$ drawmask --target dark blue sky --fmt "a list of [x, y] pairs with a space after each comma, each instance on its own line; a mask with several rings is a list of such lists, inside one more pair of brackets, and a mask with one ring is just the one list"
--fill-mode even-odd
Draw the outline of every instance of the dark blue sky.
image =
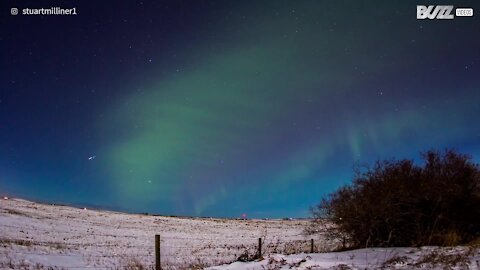
[[[417, 158], [420, 151], [432, 148], [453, 148], [480, 159], [480, 37], [478, 16], [451, 20], [416, 20], [416, 1], [391, 2], [323, 1], [108, 1], [96, 2], [2, 1], [0, 27], [0, 193], [45, 201], [99, 205], [132, 211], [182, 215], [238, 216], [245, 212], [251, 217], [307, 216], [309, 206], [351, 179], [353, 165], [386, 158]], [[48, 8], [52, 6], [77, 9], [77, 16], [44, 16], [10, 15], [11, 8]], [[434, 2], [478, 9], [478, 3], [466, 1]]]

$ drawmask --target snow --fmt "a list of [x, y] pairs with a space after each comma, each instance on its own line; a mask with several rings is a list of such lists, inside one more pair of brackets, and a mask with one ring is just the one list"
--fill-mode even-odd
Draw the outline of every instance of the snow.
[[[7, 263], [17, 265], [21, 264], [63, 267], [80, 267], [74, 269], [105, 269], [104, 267], [120, 267], [137, 262], [148, 267], [154, 265], [154, 234], [161, 234], [161, 256], [163, 269], [186, 269], [193, 264], [204, 266], [218, 265], [233, 262], [247, 250], [251, 254], [255, 254], [259, 236], [263, 239], [265, 249], [293, 252], [307, 250], [311, 236], [305, 236], [302, 232], [308, 220], [244, 220], [201, 218], [184, 218], [121, 213], [63, 206], [42, 204], [12, 198], [0, 201], [0, 268]], [[318, 248], [329, 248], [320, 234], [315, 236], [318, 244], [326, 245]]]
[[[231, 264], [206, 268], [208, 270], [280, 270], [287, 269], [306, 270], [335, 269], [353, 269], [357, 270], [364, 269], [480, 269], [480, 253], [465, 247], [444, 248], [434, 247], [424, 247], [420, 248], [375, 248], [352, 250], [353, 251], [307, 254], [284, 255], [278, 254], [271, 254], [261, 261], [247, 262], [235, 262]], [[449, 264], [440, 264], [429, 258], [433, 258], [431, 254], [437, 254], [440, 260], [452, 262]], [[472, 256], [461, 256], [472, 252]], [[452, 267], [445, 267], [448, 265]]]
[[[444, 268], [431, 263], [433, 261], [454, 261], [458, 266], [451, 269], [480, 269], [480, 256], [477, 250], [465, 247], [445, 248], [432, 247], [414, 248], [389, 248], [363, 249], [351, 251], [307, 254], [310, 250], [310, 238], [315, 239], [315, 251], [327, 252], [338, 246], [338, 241], [327, 241], [322, 232], [312, 236], [306, 236], [303, 232], [309, 220], [244, 220], [201, 218], [186, 218], [131, 214], [54, 205], [41, 204], [18, 199], [0, 200], [0, 269], [154, 269], [154, 235], [161, 234], [161, 257], [163, 269], [199, 269], [206, 267], [211, 270], [227, 270], [334, 269], [405, 269], [420, 268], [427, 269]], [[259, 236], [263, 240], [262, 260], [250, 262], [238, 262], [237, 258], [246, 252], [251, 256], [256, 254]], [[140, 264], [145, 268], [134, 268]]]

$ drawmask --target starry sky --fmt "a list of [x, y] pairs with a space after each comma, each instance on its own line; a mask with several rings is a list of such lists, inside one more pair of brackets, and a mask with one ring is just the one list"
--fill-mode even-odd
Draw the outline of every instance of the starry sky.
[[[416, 1], [156, 1], [0, 1], [0, 194], [44, 201], [99, 206], [128, 211], [177, 215], [237, 217], [244, 213], [249, 217], [308, 217], [308, 209], [324, 195], [351, 181], [354, 165], [392, 158], [418, 158], [418, 152], [432, 148], [454, 148], [480, 161], [480, 27], [478, 16], [441, 20], [416, 20]], [[10, 15], [11, 8], [48, 8], [52, 6], [77, 9], [77, 16], [44, 16]], [[479, 3], [464, 1], [439, 1], [432, 4], [448, 4], [480, 10]]]

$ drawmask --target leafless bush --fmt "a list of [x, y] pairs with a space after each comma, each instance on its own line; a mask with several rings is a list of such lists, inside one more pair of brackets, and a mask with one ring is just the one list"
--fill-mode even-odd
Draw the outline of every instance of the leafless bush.
[[308, 230], [312, 231], [327, 219], [335, 224], [327, 229], [327, 236], [343, 240], [344, 247], [399, 246], [439, 245], [444, 246], [465, 244], [480, 236], [480, 170], [478, 164], [473, 163], [469, 157], [448, 149], [444, 152], [430, 151], [422, 154], [424, 165], [418, 165], [411, 160], [378, 161], [372, 168], [356, 169], [353, 184], [343, 187], [326, 197], [312, 210], [314, 220]]

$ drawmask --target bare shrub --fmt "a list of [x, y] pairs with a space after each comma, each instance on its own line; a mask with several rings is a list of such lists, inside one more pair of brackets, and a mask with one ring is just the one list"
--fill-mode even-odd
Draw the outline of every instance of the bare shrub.
[[450, 245], [465, 244], [480, 236], [480, 172], [478, 164], [473, 163], [470, 157], [458, 153], [452, 150], [442, 152], [428, 151], [422, 154], [423, 165], [418, 165], [411, 159], [378, 161], [372, 168], [357, 168], [352, 185], [344, 186], [321, 200], [319, 204], [312, 209], [313, 227], [323, 223], [326, 218], [335, 224], [327, 229], [327, 236], [344, 240], [344, 248], [351, 247], [393, 246]]

